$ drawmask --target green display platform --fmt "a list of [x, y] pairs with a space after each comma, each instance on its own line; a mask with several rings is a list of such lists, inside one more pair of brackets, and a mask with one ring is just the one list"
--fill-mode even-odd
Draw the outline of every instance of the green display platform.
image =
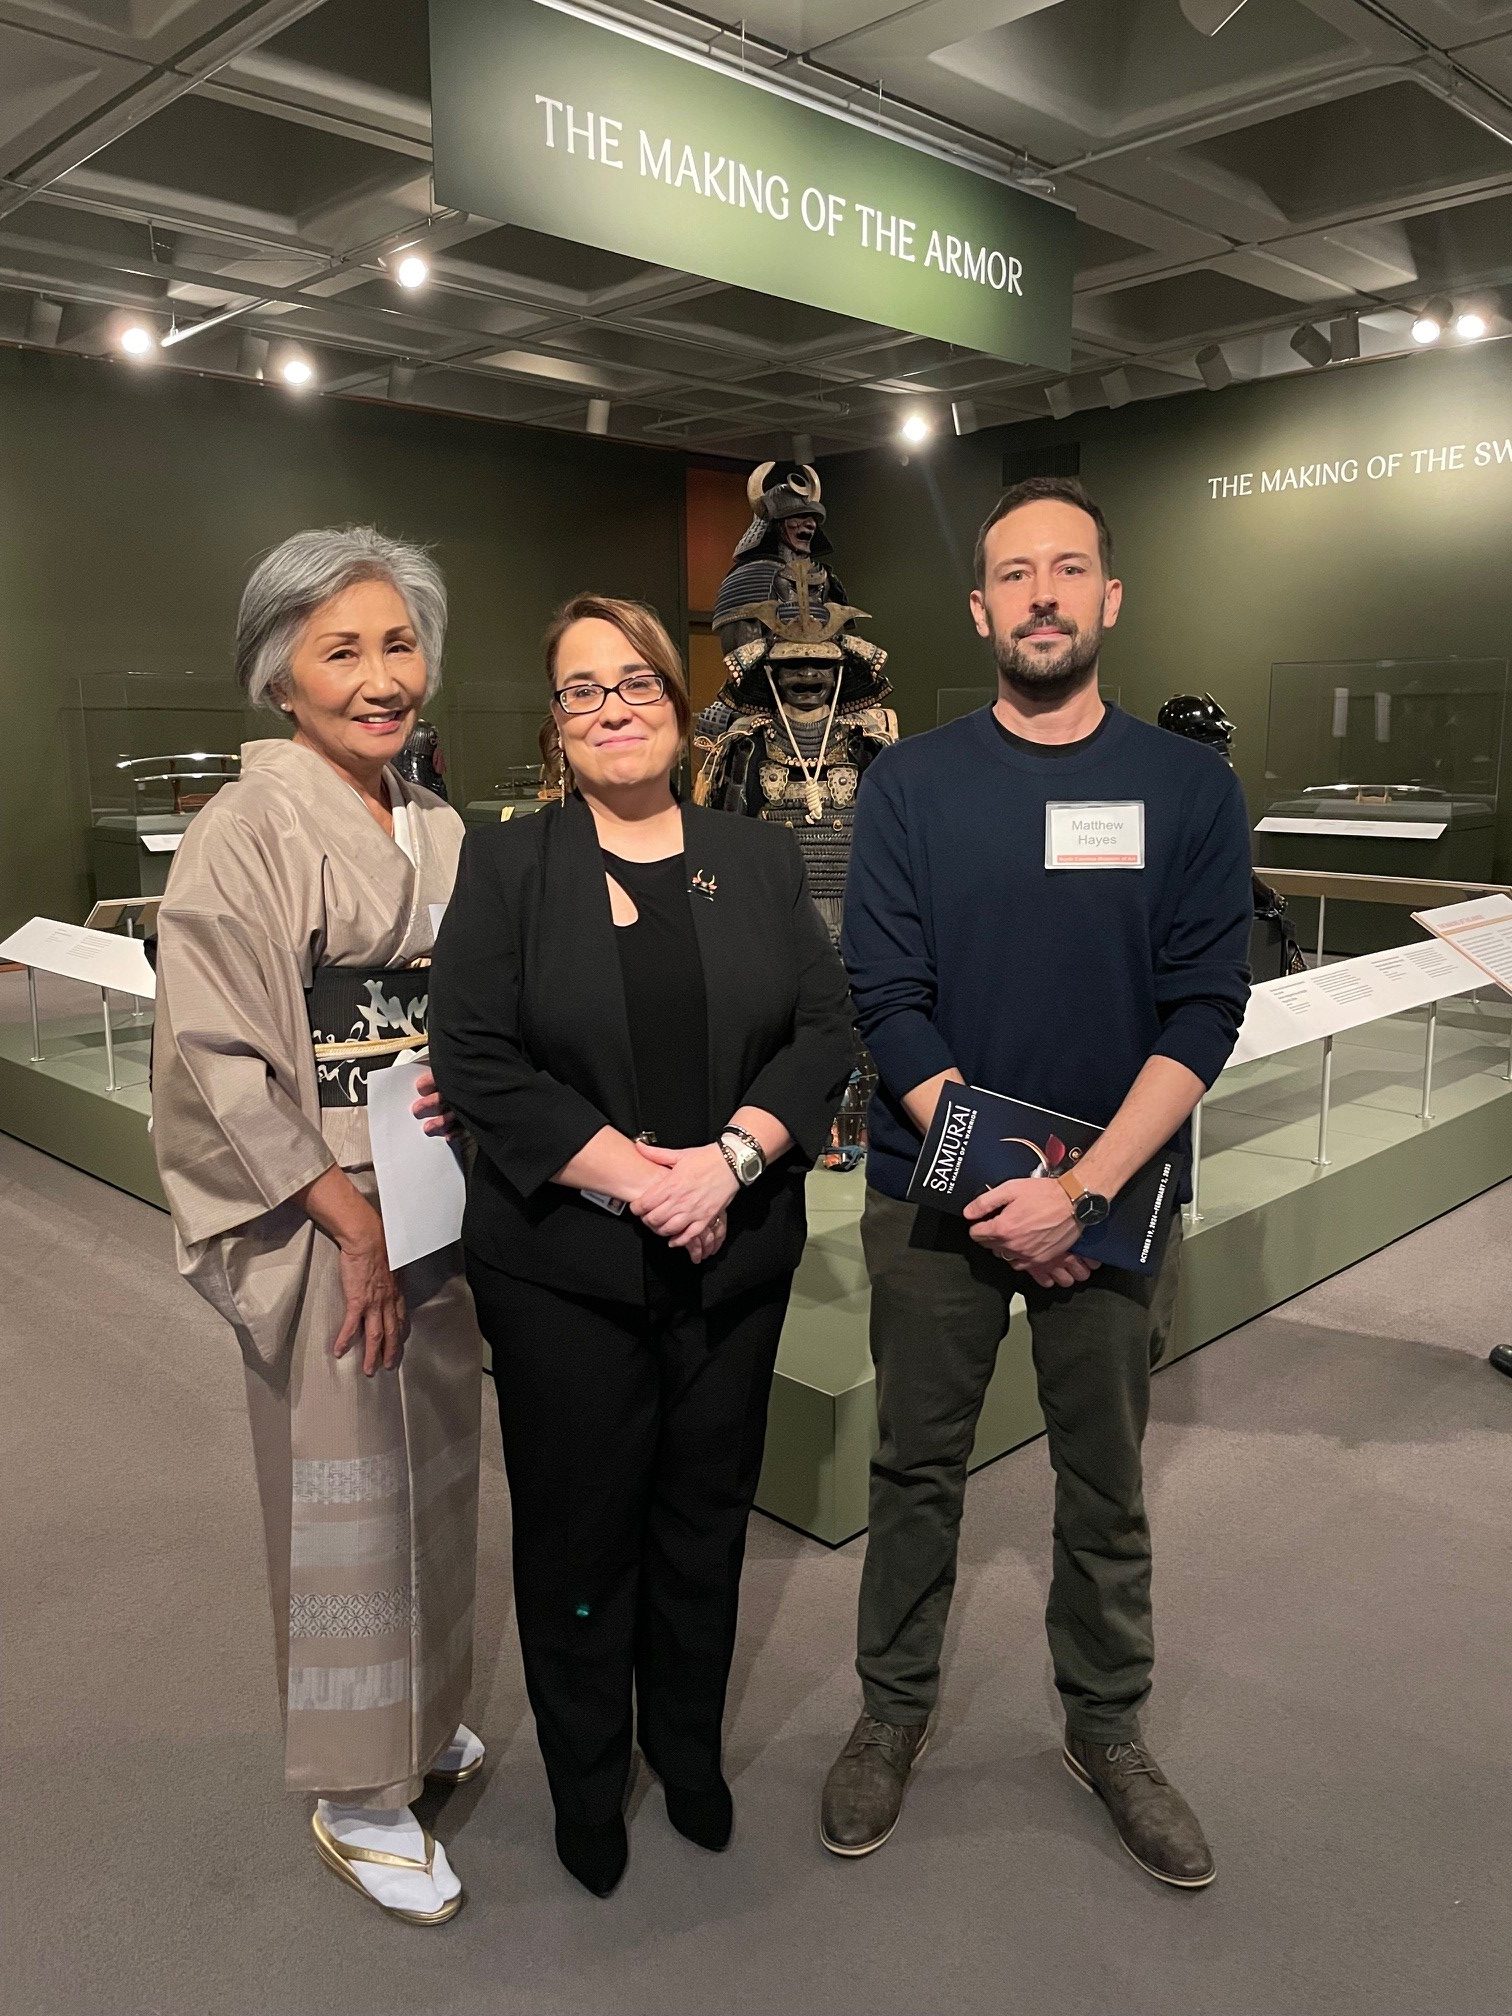
[[46, 1019], [42, 1028], [43, 1061], [32, 1063], [30, 1021], [0, 1022], [0, 1129], [162, 1209], [167, 1207], [158, 1181], [148, 1129], [151, 1015], [136, 1023], [125, 1000], [112, 1014], [118, 1091], [108, 1093], [104, 1030], [100, 1014]]
[[[1512, 1083], [1508, 1080], [1509, 1004], [1460, 1001], [1440, 1010], [1432, 1118], [1419, 1120], [1424, 1031], [1422, 1014], [1375, 1024], [1335, 1041], [1328, 1167], [1317, 1167], [1320, 1048], [1316, 1046], [1226, 1072], [1206, 1106], [1198, 1221], [1189, 1227], [1170, 1361], [1289, 1298], [1512, 1175]], [[839, 1544], [865, 1529], [869, 1462], [877, 1433], [867, 1333], [868, 1289], [859, 1235], [864, 1178], [815, 1172], [808, 1182], [810, 1233], [779, 1355], [758, 1504], [764, 1511], [829, 1544]], [[0, 1022], [0, 1128], [161, 1208], [147, 1127], [149, 1024], [116, 1023], [117, 1093], [105, 1094], [104, 1034], [97, 1015], [47, 1022], [42, 1064], [29, 1062], [29, 1025]], [[982, 1413], [972, 1461], [978, 1467], [1042, 1432], [1022, 1308], [1018, 1309]]]
[[[1198, 1222], [1188, 1227], [1171, 1362], [1357, 1261], [1512, 1174], [1512, 1083], [1508, 1079], [1509, 1009], [1499, 1002], [1486, 1009], [1455, 1002], [1440, 1010], [1432, 1119], [1419, 1121], [1424, 1015], [1393, 1019], [1335, 1039], [1328, 1167], [1317, 1167], [1320, 1045], [1228, 1071], [1206, 1104]], [[850, 1539], [866, 1526], [868, 1467], [876, 1436], [873, 1379], [867, 1341], [867, 1286], [858, 1230], [864, 1180], [816, 1173], [809, 1178], [810, 1235], [781, 1348], [757, 1503], [764, 1511], [832, 1545]], [[1042, 1432], [1023, 1309], [1019, 1304], [986, 1398], [971, 1461], [976, 1468]]]

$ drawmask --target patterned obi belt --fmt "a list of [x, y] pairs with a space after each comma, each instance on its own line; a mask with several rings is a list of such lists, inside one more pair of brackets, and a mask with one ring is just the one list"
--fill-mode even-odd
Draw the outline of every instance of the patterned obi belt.
[[368, 1103], [368, 1073], [411, 1058], [427, 1041], [429, 960], [407, 967], [319, 967], [305, 995], [321, 1107], [365, 1107]]

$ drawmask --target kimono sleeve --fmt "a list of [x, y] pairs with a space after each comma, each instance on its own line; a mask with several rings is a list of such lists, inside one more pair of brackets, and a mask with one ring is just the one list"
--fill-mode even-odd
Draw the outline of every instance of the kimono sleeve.
[[160, 1178], [181, 1237], [187, 1246], [216, 1237], [265, 1214], [318, 1178], [336, 1160], [308, 1106], [318, 1114], [313, 1087], [313, 1056], [300, 1056], [308, 1044], [299, 961], [259, 921], [256, 889], [233, 833], [206, 837], [175, 878], [159, 917], [153, 1075], [153, 1136]]

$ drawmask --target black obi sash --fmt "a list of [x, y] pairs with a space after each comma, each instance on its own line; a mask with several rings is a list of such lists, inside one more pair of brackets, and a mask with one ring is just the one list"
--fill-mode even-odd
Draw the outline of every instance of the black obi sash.
[[427, 1041], [429, 960], [411, 967], [320, 967], [305, 995], [321, 1107], [365, 1107], [368, 1103], [368, 1073], [410, 1059]]

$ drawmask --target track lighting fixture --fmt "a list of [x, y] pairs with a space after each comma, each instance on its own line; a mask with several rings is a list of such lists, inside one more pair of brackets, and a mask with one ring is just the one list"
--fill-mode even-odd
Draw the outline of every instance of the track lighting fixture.
[[1360, 343], [1359, 317], [1357, 313], [1350, 313], [1332, 320], [1329, 331], [1332, 360], [1341, 362], [1358, 360], [1361, 354]]
[[1414, 341], [1421, 345], [1428, 345], [1438, 342], [1453, 315], [1453, 305], [1446, 297], [1438, 296], [1428, 301], [1413, 323], [1411, 331]]
[[1314, 369], [1321, 369], [1331, 362], [1333, 354], [1330, 340], [1314, 324], [1304, 324], [1296, 330], [1290, 339], [1290, 348], [1305, 362]]
[[155, 331], [143, 322], [134, 320], [126, 323], [121, 329], [117, 338], [120, 349], [134, 360], [143, 361], [155, 355], [159, 347], [159, 340]]

